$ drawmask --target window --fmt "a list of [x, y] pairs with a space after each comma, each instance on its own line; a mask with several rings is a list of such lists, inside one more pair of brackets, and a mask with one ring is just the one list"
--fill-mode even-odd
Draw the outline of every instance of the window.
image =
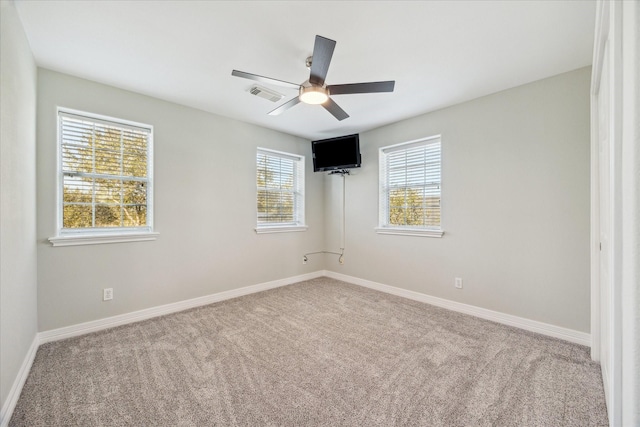
[[58, 109], [58, 175], [59, 179], [58, 196], [58, 236], [50, 239], [54, 246], [65, 245], [107, 243], [127, 241], [152, 240], [157, 233], [152, 233], [152, 127], [148, 126], [71, 110]]
[[257, 155], [257, 221], [256, 233], [292, 231], [302, 231], [306, 230], [304, 214], [304, 157], [302, 156], [258, 148]]
[[381, 148], [380, 153], [379, 226], [376, 231], [383, 234], [398, 234], [437, 237], [442, 237], [441, 222], [441, 141], [440, 136], [437, 136]]

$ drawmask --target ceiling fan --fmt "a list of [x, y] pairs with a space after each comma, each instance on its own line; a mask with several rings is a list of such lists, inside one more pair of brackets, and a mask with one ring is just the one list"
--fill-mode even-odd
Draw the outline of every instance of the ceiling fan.
[[236, 70], [231, 71], [233, 76], [249, 79], [265, 83], [298, 89], [300, 94], [268, 113], [270, 115], [278, 115], [301, 102], [309, 104], [320, 104], [339, 121], [346, 119], [350, 116], [330, 97], [336, 95], [367, 93], [394, 92], [395, 81], [388, 81], [331, 85], [326, 85], [325, 80], [335, 47], [336, 41], [317, 35], [312, 56], [307, 58], [306, 63], [310, 71], [310, 78], [301, 84], [293, 83]]

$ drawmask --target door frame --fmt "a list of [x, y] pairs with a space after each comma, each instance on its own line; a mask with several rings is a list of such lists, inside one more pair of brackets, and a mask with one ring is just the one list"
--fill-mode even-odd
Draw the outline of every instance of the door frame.
[[[621, 35], [622, 3], [617, 1], [599, 1], [597, 5], [593, 63], [591, 85], [591, 236], [590, 240], [591, 264], [591, 358], [596, 361], [601, 361], [603, 334], [609, 334], [608, 347], [610, 365], [603, 371], [603, 380], [610, 425], [620, 425], [622, 404], [622, 375], [621, 306], [622, 302], [621, 293], [622, 252], [621, 247], [621, 171], [622, 99], [622, 52]], [[609, 316], [609, 327], [607, 331], [602, 330], [600, 287], [600, 180], [599, 147], [598, 93], [600, 88], [602, 67], [605, 60], [608, 60], [609, 72], [609, 126], [607, 130], [610, 144], [609, 159], [609, 189], [608, 208], [610, 221], [609, 230], [609, 283], [611, 291], [608, 310]], [[608, 43], [609, 53], [608, 58], [603, 54]]]

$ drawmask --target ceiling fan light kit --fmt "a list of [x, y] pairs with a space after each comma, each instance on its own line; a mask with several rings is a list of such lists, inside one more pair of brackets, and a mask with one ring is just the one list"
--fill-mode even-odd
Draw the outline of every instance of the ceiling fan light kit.
[[322, 87], [315, 86], [311, 86], [307, 87], [302, 86], [300, 87], [299, 96], [300, 100], [305, 103], [315, 105], [322, 104], [329, 99], [329, 94], [327, 89]]
[[329, 95], [338, 95], [364, 93], [394, 92], [395, 81], [387, 81], [349, 84], [325, 85], [325, 80], [336, 43], [336, 41], [317, 35], [312, 56], [306, 59], [305, 64], [310, 70], [310, 78], [301, 84], [297, 84], [236, 70], [232, 70], [232, 76], [240, 77], [265, 83], [299, 89], [299, 95], [291, 99], [267, 114], [272, 115], [278, 115], [301, 102], [313, 105], [321, 105], [339, 121], [350, 117]]

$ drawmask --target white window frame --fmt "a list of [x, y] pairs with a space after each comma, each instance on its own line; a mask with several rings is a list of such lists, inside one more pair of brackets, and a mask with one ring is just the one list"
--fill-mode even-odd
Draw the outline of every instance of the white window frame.
[[427, 237], [435, 237], [439, 238], [443, 236], [444, 232], [442, 228], [442, 216], [438, 227], [420, 226], [399, 226], [389, 224], [389, 192], [390, 188], [388, 171], [387, 166], [387, 156], [391, 153], [405, 150], [419, 146], [425, 146], [434, 144], [438, 144], [439, 150], [439, 184], [440, 210], [442, 207], [442, 182], [441, 177], [442, 163], [441, 135], [428, 137], [379, 148], [379, 225], [374, 230], [379, 234], [388, 234]]
[[[305, 156], [279, 151], [258, 147], [256, 151], [256, 223], [255, 232], [259, 234], [268, 233], [293, 232], [306, 231], [308, 228], [305, 223]], [[258, 157], [262, 155], [293, 161], [294, 173], [294, 221], [288, 222], [279, 222], [259, 223], [258, 218], [257, 205], [259, 188], [257, 187], [258, 175]]]
[[[86, 245], [143, 241], [155, 240], [160, 233], [153, 231], [153, 126], [135, 122], [82, 111], [59, 107], [56, 112], [57, 128], [57, 176], [56, 199], [56, 236], [48, 239], [53, 246], [63, 246]], [[63, 228], [63, 187], [64, 183], [63, 170], [62, 140], [61, 117], [77, 116], [87, 120], [123, 128], [131, 128], [148, 132], [147, 149], [147, 186], [146, 211], [147, 225], [143, 227], [124, 227], [67, 229]]]

